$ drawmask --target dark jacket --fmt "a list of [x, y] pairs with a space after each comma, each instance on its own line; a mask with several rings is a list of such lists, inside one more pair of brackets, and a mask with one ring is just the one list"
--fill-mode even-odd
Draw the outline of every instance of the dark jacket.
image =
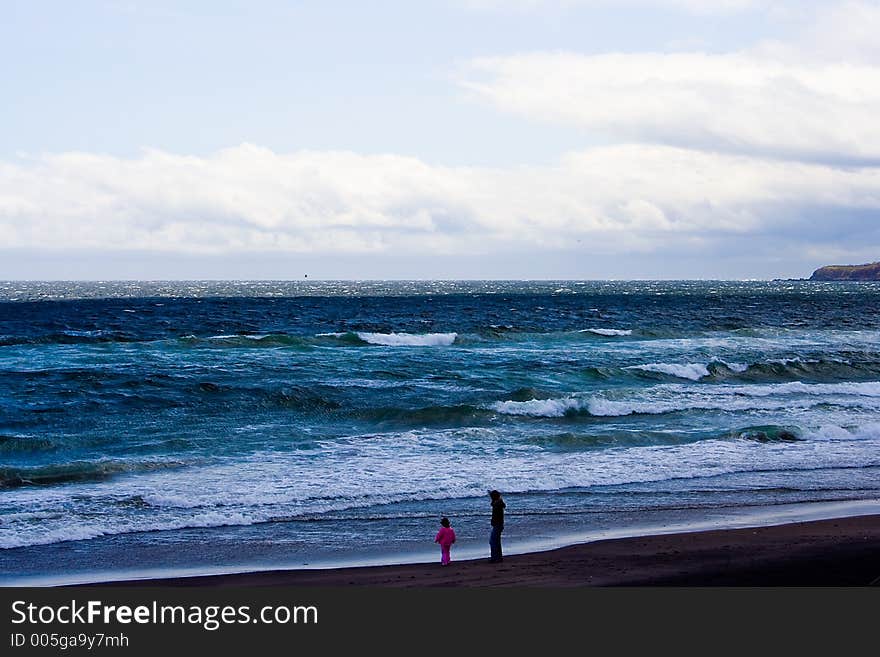
[[492, 513], [491, 522], [491, 526], [500, 528], [504, 528], [504, 510], [506, 506], [505, 502], [500, 497], [491, 502]]

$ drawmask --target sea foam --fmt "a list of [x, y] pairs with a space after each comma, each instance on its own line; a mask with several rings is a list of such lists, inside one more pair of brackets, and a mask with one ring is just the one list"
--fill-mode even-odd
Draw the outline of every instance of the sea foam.
[[625, 329], [595, 328], [579, 330], [580, 333], [587, 333], [587, 332], [606, 337], [623, 336], [631, 336], [634, 331]]
[[521, 401], [507, 401], [499, 402], [489, 405], [491, 409], [502, 414], [541, 417], [563, 417], [567, 412], [581, 410], [582, 402], [575, 398], [566, 398], [564, 399], [548, 399]]
[[457, 337], [457, 333], [439, 333], [419, 334], [397, 333], [381, 333], [359, 332], [357, 334], [360, 339], [370, 344], [385, 346], [449, 346], [453, 344]]
[[679, 364], [657, 363], [652, 363], [648, 364], [628, 367], [625, 369], [635, 369], [644, 371], [655, 372], [696, 381], [711, 374], [706, 365], [697, 363]]

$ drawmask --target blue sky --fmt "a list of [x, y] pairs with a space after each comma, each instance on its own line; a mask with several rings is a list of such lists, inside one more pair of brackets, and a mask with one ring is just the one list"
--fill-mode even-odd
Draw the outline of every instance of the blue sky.
[[880, 260], [880, 92], [880, 2], [758, 2], [750, 0], [453, 0], [433, 2], [11, 1], [0, 4], [0, 278], [330, 278], [761, 278], [805, 276], [823, 263]]

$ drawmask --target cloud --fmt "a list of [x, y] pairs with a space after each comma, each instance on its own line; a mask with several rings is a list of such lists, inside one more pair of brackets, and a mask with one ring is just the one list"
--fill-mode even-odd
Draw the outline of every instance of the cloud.
[[[845, 2], [800, 6], [797, 13], [786, 2], [774, 9], [775, 20], [795, 31], [784, 41], [768, 39], [728, 53], [701, 52], [698, 45], [677, 44], [684, 51], [587, 54], [568, 52], [538, 52], [473, 59], [465, 69], [459, 82], [475, 96], [502, 111], [541, 121], [569, 125], [605, 141], [631, 141], [775, 157], [833, 162], [880, 162], [880, 42], [880, 2]], [[693, 2], [694, 9], [706, 3]]]
[[803, 32], [791, 47], [790, 52], [793, 58], [807, 58], [811, 60], [838, 61], [854, 63], [880, 64], [880, 40], [877, 36], [880, 31], [880, 3], [875, 0], [871, 2], [850, 1], [839, 3], [824, 3]]
[[731, 54], [679, 53], [610, 54], [590, 56], [568, 53], [540, 53], [473, 60], [469, 76], [462, 84], [501, 110], [544, 121], [563, 122], [607, 138], [783, 157], [825, 160], [880, 160], [880, 67], [842, 63], [804, 65], [776, 60], [749, 52]]
[[[577, 248], [586, 253], [655, 253], [671, 246], [698, 251], [709, 240], [746, 237], [819, 246], [848, 240], [863, 247], [879, 237], [872, 231], [880, 204], [880, 167], [844, 168], [639, 144], [608, 146], [566, 155], [553, 166], [496, 168], [438, 167], [410, 157], [333, 152], [299, 152], [283, 155], [247, 143], [203, 158], [152, 150], [130, 159], [86, 153], [55, 154], [0, 164], [0, 244], [15, 249], [143, 250], [176, 253], [280, 252], [322, 254], [475, 254], [527, 248], [534, 250]], [[849, 224], [846, 236], [829, 236], [827, 226], [803, 209], [827, 208], [829, 215], [862, 217]]]
[[[668, 252], [699, 259], [728, 247], [749, 254], [781, 253], [792, 261], [802, 253], [823, 264], [825, 252], [844, 262], [845, 255], [880, 249], [880, 59], [873, 36], [880, 27], [880, 8], [874, 3], [848, 3], [822, 8], [813, 21], [787, 42], [763, 42], [735, 52], [611, 53], [596, 55], [547, 51], [471, 60], [461, 81], [474, 95], [503, 111], [541, 121], [567, 124], [608, 144], [565, 154], [549, 165], [492, 167], [436, 166], [415, 157], [335, 151], [276, 152], [250, 143], [199, 156], [149, 149], [131, 158], [84, 152], [57, 153], [0, 161], [0, 249], [8, 251], [193, 254], [303, 254], [353, 257], [530, 254], [536, 259], [564, 251], [605, 257], [633, 255], [659, 257]], [[708, 10], [710, 2], [657, 0], [658, 6]], [[733, 3], [726, 8], [748, 8], [752, 3]]]

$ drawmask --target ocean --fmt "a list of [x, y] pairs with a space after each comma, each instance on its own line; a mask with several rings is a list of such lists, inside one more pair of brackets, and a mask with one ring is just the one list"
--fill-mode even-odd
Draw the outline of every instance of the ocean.
[[794, 281], [302, 281], [281, 282], [0, 282], [0, 584], [54, 583], [275, 568], [440, 560], [432, 541], [442, 515], [449, 516], [459, 537], [452, 558], [488, 556], [489, 490], [499, 489], [507, 504], [504, 550], [515, 552], [616, 535], [762, 522], [873, 509], [880, 499], [880, 284]]

